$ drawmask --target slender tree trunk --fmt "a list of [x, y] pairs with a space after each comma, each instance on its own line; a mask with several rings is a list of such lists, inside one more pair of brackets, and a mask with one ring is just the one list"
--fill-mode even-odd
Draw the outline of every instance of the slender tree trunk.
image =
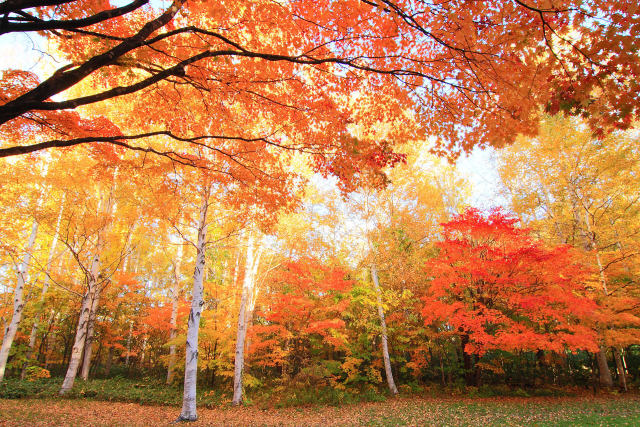
[[129, 366], [131, 347], [132, 329], [133, 329], [132, 325], [132, 321], [130, 319], [129, 324], [129, 329], [127, 339], [127, 352], [125, 358], [125, 366]]
[[81, 378], [86, 381], [89, 375], [91, 365], [92, 347], [94, 339], [95, 323], [98, 308], [99, 304], [100, 292], [97, 290], [90, 310], [89, 319], [87, 326], [87, 332], [85, 340], [83, 361], [81, 371]]
[[[177, 316], [178, 312], [180, 272], [183, 254], [183, 247], [181, 244], [178, 248], [178, 252], [177, 257], [174, 274], [174, 284], [172, 288], [172, 304], [171, 321], [170, 341], [174, 340], [177, 334]], [[172, 343], [169, 349], [169, 357], [166, 383], [169, 384], [173, 381], [174, 371], [176, 359], [176, 346]]]
[[232, 402], [233, 405], [240, 405], [242, 402], [243, 389], [242, 378], [244, 367], [244, 346], [246, 337], [247, 327], [246, 315], [249, 296], [252, 290], [253, 280], [252, 274], [254, 270], [253, 268], [254, 262], [254, 243], [253, 236], [250, 235], [247, 242], [247, 252], [245, 272], [241, 296], [240, 307], [238, 315], [238, 322], [234, 366], [234, 390]]
[[392, 395], [397, 395], [398, 391], [394, 381], [391, 366], [388, 347], [388, 343], [387, 330], [383, 306], [382, 303], [382, 295], [379, 283], [377, 271], [375, 265], [371, 265], [371, 273], [376, 294], [378, 315], [380, 320], [382, 339], [382, 349], [384, 361], [385, 372], [389, 389]]
[[[251, 272], [251, 277], [252, 279], [250, 287], [250, 293], [245, 311], [246, 324], [245, 329], [247, 332], [253, 327], [253, 317], [255, 306], [259, 292], [259, 285], [257, 281], [257, 275], [264, 247], [260, 246], [255, 256], [254, 254], [254, 261]], [[245, 336], [245, 344], [244, 348], [249, 349], [251, 345], [250, 337]]]
[[[593, 250], [595, 254], [596, 261], [598, 266], [601, 284], [605, 297], [608, 296], [607, 280], [602, 262], [600, 256], [597, 244], [595, 232], [592, 229], [588, 211], [585, 208], [585, 222], [587, 230], [588, 240], [588, 249]], [[611, 372], [608, 365], [605, 352], [601, 347], [600, 351], [595, 355], [598, 367], [600, 386], [609, 388], [613, 386], [613, 382]]]
[[107, 358], [105, 366], [105, 377], [109, 377], [112, 365], [113, 360], [114, 350], [113, 346], [110, 346], [108, 352]]
[[148, 341], [148, 336], [145, 334], [142, 345], [140, 360], [140, 368], [141, 370], [144, 369], [144, 362], [146, 354], [146, 350]]
[[232, 303], [234, 307], [236, 306], [237, 302], [237, 289], [238, 277], [239, 275], [241, 252], [239, 247], [236, 253], [235, 266], [234, 270], [232, 286], [233, 290], [233, 299]]
[[[469, 342], [469, 337], [466, 333], [460, 336], [461, 344], [461, 349], [463, 364], [465, 381], [466, 385], [474, 385], [473, 364], [473, 355], [466, 352], [465, 350], [466, 344], [470, 343]], [[521, 375], [524, 381], [525, 375]]]
[[97, 373], [98, 369], [101, 364], [102, 355], [103, 347], [103, 340], [100, 340], [97, 351], [94, 358], [94, 363], [92, 363], [90, 370], [90, 375], [94, 375]]
[[87, 337], [87, 333], [93, 306], [97, 297], [98, 287], [97, 281], [100, 264], [99, 252], [102, 245], [98, 244], [96, 253], [93, 258], [90, 271], [88, 277], [88, 287], [87, 291], [83, 297], [74, 343], [71, 353], [71, 357], [67, 371], [59, 394], [63, 395], [70, 391], [73, 386], [81, 361]]
[[91, 286], [88, 292], [83, 296], [74, 343], [71, 352], [71, 356], [66, 374], [59, 394], [63, 395], [70, 391], [73, 386], [81, 360], [85, 342], [87, 326], [91, 309], [91, 301], [93, 298], [94, 290]]
[[601, 347], [600, 351], [595, 354], [598, 367], [600, 386], [609, 388], [613, 387], [613, 382], [610, 370], [608, 365], [605, 351]]
[[199, 326], [203, 301], [203, 282], [205, 266], [205, 256], [207, 227], [206, 218], [208, 207], [208, 190], [203, 196], [203, 203], [201, 209], [198, 230], [198, 235], [196, 261], [194, 273], [191, 308], [188, 320], [187, 336], [185, 356], [185, 369], [183, 403], [182, 410], [178, 420], [183, 421], [193, 421], [197, 420], [196, 401], [197, 369], [198, 355], [198, 338]]
[[620, 388], [626, 392], [627, 390], [626, 375], [622, 361], [621, 354], [620, 356], [620, 351], [618, 348], [614, 348], [613, 351], [615, 361], [618, 374], [618, 380]]
[[[43, 281], [43, 285], [40, 298], [40, 304], [43, 304], [49, 287], [49, 275], [51, 271], [52, 264], [58, 239], [61, 220], [64, 208], [64, 195], [63, 197], [56, 223], [54, 235], [51, 244], [47, 260], [45, 274]], [[37, 338], [37, 333], [39, 322], [44, 313], [41, 313], [35, 316], [29, 339], [29, 348], [26, 355], [26, 360], [22, 368], [21, 378], [24, 379], [29, 362], [32, 359]]]
[[44, 334], [41, 340], [40, 346], [38, 348], [38, 353], [35, 359], [46, 365], [47, 360], [46, 359], [46, 351], [48, 347], [48, 340], [51, 334], [54, 325], [59, 315], [52, 309], [50, 313], [49, 317], [47, 321], [47, 329]]
[[17, 280], [16, 287], [14, 291], [14, 305], [12, 318], [8, 326], [5, 331], [0, 351], [0, 383], [3, 379], [10, 350], [21, 320], [24, 307], [23, 294], [25, 284], [30, 260], [31, 260], [32, 250], [36, 239], [38, 227], [38, 223], [34, 220], [29, 238], [27, 244], [22, 262], [17, 266]]

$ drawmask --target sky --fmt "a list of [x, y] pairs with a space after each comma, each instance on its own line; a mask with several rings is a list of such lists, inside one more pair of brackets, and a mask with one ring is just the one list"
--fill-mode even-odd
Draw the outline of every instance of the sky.
[[492, 148], [487, 148], [483, 149], [475, 148], [470, 155], [464, 155], [457, 161], [457, 166], [460, 171], [469, 181], [472, 185], [472, 194], [469, 203], [473, 206], [484, 210], [488, 210], [494, 207], [505, 206], [509, 203], [499, 193], [499, 179], [495, 157], [497, 152]]
[[53, 58], [45, 52], [46, 40], [42, 37], [36, 34], [14, 33], [10, 33], [0, 36], [0, 69], [20, 69], [34, 72], [42, 78], [45, 71], [52, 69]]

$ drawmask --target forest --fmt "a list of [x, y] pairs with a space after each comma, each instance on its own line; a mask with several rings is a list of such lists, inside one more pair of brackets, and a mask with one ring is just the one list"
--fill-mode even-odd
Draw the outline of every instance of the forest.
[[[12, 425], [162, 425], [174, 420], [227, 425], [361, 425], [589, 423], [640, 423], [640, 127], [640, 6], [629, 0], [504, 0], [498, 1], [312, 0], [4, 0], [0, 10], [0, 69], [0, 421]], [[155, 406], [124, 410], [122, 402]]]

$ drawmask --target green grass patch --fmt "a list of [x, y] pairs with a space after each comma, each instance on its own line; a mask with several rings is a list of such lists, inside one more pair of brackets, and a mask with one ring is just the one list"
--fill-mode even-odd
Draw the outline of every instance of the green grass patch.
[[[157, 380], [148, 379], [136, 380], [121, 378], [112, 378], [110, 379], [94, 379], [86, 381], [77, 378], [71, 391], [63, 397], [67, 399], [83, 399], [137, 403], [149, 405], [182, 405], [182, 387], [168, 386]], [[30, 381], [15, 379], [8, 379], [0, 383], [0, 398], [7, 399], [38, 398], [57, 398], [62, 382], [62, 378], [45, 378]], [[198, 390], [198, 405], [211, 406], [220, 404], [227, 396], [221, 392], [206, 390]]]

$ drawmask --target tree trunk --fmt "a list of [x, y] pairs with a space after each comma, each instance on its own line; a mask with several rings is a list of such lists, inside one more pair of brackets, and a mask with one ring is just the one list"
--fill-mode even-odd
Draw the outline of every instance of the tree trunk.
[[461, 344], [461, 348], [463, 363], [465, 382], [468, 386], [474, 385], [475, 376], [473, 374], [473, 355], [466, 352], [465, 349], [466, 346], [469, 342], [469, 336], [465, 334], [460, 336]]
[[[257, 274], [263, 251], [263, 247], [260, 246], [255, 256], [254, 254], [254, 260], [251, 272], [251, 278], [252, 278], [249, 290], [250, 290], [249, 298], [247, 303], [248, 307], [245, 307], [245, 316], [246, 322], [245, 329], [247, 332], [253, 327], [253, 316], [256, 303], [260, 288], [257, 279]], [[245, 337], [245, 343], [244, 348], [249, 349], [251, 345], [251, 339]]]
[[90, 368], [90, 375], [94, 375], [98, 372], [98, 368], [101, 364], [103, 345], [103, 341], [105, 340], [100, 340], [97, 351], [94, 358], [94, 364], [93, 362]]
[[601, 348], [600, 351], [595, 354], [598, 367], [599, 375], [599, 381], [601, 386], [604, 387], [609, 388], [613, 387], [613, 382], [610, 370], [608, 365], [605, 351]]
[[105, 368], [105, 377], [108, 378], [110, 374], [111, 369], [113, 360], [114, 350], [113, 346], [110, 346], [108, 352]]
[[59, 394], [63, 395], [70, 391], [73, 386], [81, 360], [85, 342], [87, 326], [91, 309], [91, 300], [93, 299], [94, 289], [91, 287], [83, 297], [76, 332], [74, 343], [71, 352], [71, 356], [66, 374], [61, 388]]
[[24, 307], [23, 294], [25, 282], [34, 244], [36, 239], [38, 227], [38, 223], [34, 220], [29, 238], [27, 244], [22, 262], [18, 266], [16, 287], [14, 291], [14, 307], [12, 317], [8, 327], [6, 328], [0, 350], [0, 383], [3, 379], [10, 350], [21, 320]]
[[129, 329], [127, 339], [127, 352], [125, 358], [125, 366], [129, 368], [129, 365], [131, 349], [132, 327], [133, 329], [132, 322], [130, 319], [129, 324]]
[[148, 336], [146, 333], [143, 339], [143, 341], [141, 350], [141, 354], [139, 362], [139, 367], [141, 370], [144, 369], [144, 362], [146, 354], [146, 350], [148, 341]]
[[233, 294], [233, 298], [232, 303], [234, 307], [236, 306], [237, 302], [237, 286], [240, 266], [240, 262], [241, 254], [240, 248], [239, 247], [236, 253], [235, 265], [232, 282]]
[[[49, 275], [51, 271], [52, 264], [58, 239], [61, 220], [64, 208], [64, 194], [61, 203], [59, 214], [56, 223], [54, 235], [51, 244], [47, 260], [45, 274], [40, 299], [40, 304], [43, 305], [49, 285]], [[40, 320], [44, 313], [36, 314], [29, 338], [29, 348], [27, 352], [21, 375], [21, 379], [24, 379], [26, 374], [26, 370], [33, 355], [37, 338], [37, 332]]]
[[[91, 268], [88, 277], [88, 289], [83, 298], [73, 347], [71, 353], [71, 357], [67, 371], [61, 388], [59, 394], [63, 395], [70, 391], [73, 386], [80, 364], [87, 337], [87, 332], [94, 303], [97, 296], [98, 288], [97, 280], [100, 263], [100, 258], [97, 252], [93, 258]], [[101, 245], [98, 245], [98, 252]]]
[[620, 350], [617, 348], [613, 348], [613, 352], [617, 370], [618, 376], [618, 380], [620, 388], [625, 391], [628, 391], [626, 381], [626, 375], [622, 361], [621, 355], [620, 354]]
[[183, 403], [182, 410], [178, 420], [183, 421], [193, 421], [197, 420], [196, 401], [197, 369], [198, 353], [198, 336], [199, 326], [203, 301], [203, 282], [205, 266], [205, 256], [207, 227], [206, 218], [208, 207], [208, 190], [204, 196], [203, 204], [201, 208], [198, 230], [198, 236], [196, 262], [194, 273], [191, 308], [188, 320], [187, 336], [185, 358], [185, 369]]
[[83, 361], [81, 371], [81, 378], [86, 381], [89, 375], [91, 365], [92, 349], [95, 326], [96, 315], [99, 303], [100, 293], [97, 289], [90, 311], [87, 327], [87, 332], [85, 340]]
[[242, 403], [243, 391], [242, 377], [244, 368], [244, 350], [247, 328], [247, 322], [246, 315], [249, 295], [251, 294], [254, 279], [253, 275], [254, 271], [254, 243], [253, 236], [250, 235], [247, 242], [247, 254], [245, 272], [243, 283], [238, 320], [234, 367], [234, 383], [232, 405], [239, 405]]
[[46, 365], [47, 361], [46, 354], [48, 347], [48, 343], [47, 341], [49, 338], [58, 316], [58, 314], [52, 309], [50, 313], [49, 318], [47, 321], [47, 329], [44, 334], [41, 340], [40, 345], [38, 348], [38, 353], [35, 359]]
[[[178, 312], [180, 271], [183, 255], [183, 247], [181, 244], [178, 248], [178, 252], [177, 257], [174, 274], [174, 284], [171, 297], [172, 301], [172, 308], [170, 324], [171, 324], [170, 341], [174, 340], [177, 334], [177, 316]], [[170, 384], [173, 380], [176, 355], [176, 346], [172, 343], [169, 349], [169, 359], [168, 364], [166, 384]]]
[[378, 315], [380, 320], [382, 337], [382, 349], [384, 361], [385, 372], [389, 389], [392, 395], [397, 395], [398, 391], [394, 381], [391, 366], [388, 348], [388, 342], [386, 322], [382, 302], [382, 296], [379, 284], [376, 266], [371, 264], [371, 273], [376, 294]]
[[[585, 221], [587, 229], [588, 239], [587, 245], [588, 249], [593, 250], [595, 254], [596, 261], [598, 266], [601, 284], [605, 297], [608, 296], [607, 280], [599, 252], [595, 233], [592, 229], [588, 211], [585, 209]], [[601, 386], [609, 388], [613, 386], [612, 376], [606, 358], [606, 353], [601, 349], [596, 355], [597, 365], [598, 363], [599, 378]]]

